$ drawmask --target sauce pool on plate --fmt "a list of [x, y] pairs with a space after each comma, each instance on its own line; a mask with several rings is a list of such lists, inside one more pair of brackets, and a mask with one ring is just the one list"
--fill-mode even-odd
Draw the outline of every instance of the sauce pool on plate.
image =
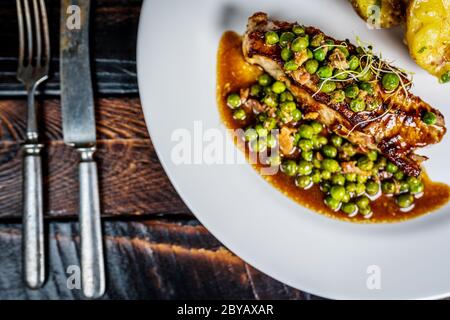
[[[432, 182], [424, 173], [423, 182], [425, 187], [423, 195], [415, 200], [414, 208], [406, 212], [399, 208], [392, 197], [382, 195], [376, 200], [371, 203], [373, 214], [368, 220], [362, 215], [350, 217], [341, 211], [334, 211], [324, 204], [324, 195], [317, 184], [306, 190], [297, 187], [293, 178], [286, 175], [279, 170], [275, 175], [260, 175], [267, 181], [284, 194], [303, 206], [330, 217], [355, 222], [392, 222], [406, 220], [433, 211], [446, 204], [450, 198], [450, 187], [443, 183]], [[225, 126], [230, 129], [238, 129], [246, 127], [252, 119], [244, 121], [238, 121], [233, 118], [233, 112], [227, 105], [227, 94], [251, 86], [263, 72], [259, 67], [251, 65], [245, 61], [242, 52], [242, 40], [240, 35], [231, 31], [226, 31], [222, 37], [219, 45], [217, 67], [217, 99], [220, 115]], [[235, 139], [237, 146], [245, 152], [248, 158], [250, 152], [243, 142]], [[254, 167], [259, 173], [264, 165], [257, 162]]]

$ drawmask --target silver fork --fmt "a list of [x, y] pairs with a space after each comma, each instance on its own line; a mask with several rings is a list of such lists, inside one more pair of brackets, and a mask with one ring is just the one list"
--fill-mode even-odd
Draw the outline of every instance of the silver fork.
[[[25, 144], [23, 146], [23, 234], [24, 270], [25, 282], [31, 288], [40, 288], [45, 280], [44, 240], [43, 231], [43, 204], [41, 159], [40, 152], [43, 147], [39, 142], [39, 137], [37, 125], [37, 112], [35, 102], [35, 95], [38, 86], [48, 78], [50, 55], [50, 46], [47, 13], [44, 0], [20, 0], [16, 0], [18, 17], [19, 35], [19, 57], [17, 75], [17, 79], [25, 85], [28, 97], [27, 106], [27, 127]], [[32, 1], [33, 18], [31, 12], [30, 1]], [[27, 38], [25, 43], [25, 33]]]

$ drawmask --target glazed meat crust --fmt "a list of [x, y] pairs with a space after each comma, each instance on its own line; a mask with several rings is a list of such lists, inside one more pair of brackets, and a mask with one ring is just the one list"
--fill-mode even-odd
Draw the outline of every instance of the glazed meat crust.
[[[296, 98], [306, 112], [313, 112], [318, 115], [318, 119], [336, 133], [347, 138], [353, 143], [364, 148], [377, 150], [402, 169], [407, 175], [418, 176], [421, 171], [421, 163], [425, 158], [414, 154], [417, 149], [441, 141], [446, 131], [443, 115], [418, 97], [413, 95], [405, 88], [393, 94], [386, 92], [379, 81], [375, 81], [374, 89], [377, 97], [381, 100], [378, 108], [372, 111], [353, 112], [346, 102], [334, 103], [332, 98], [328, 94], [321, 92], [317, 89], [320, 80], [317, 75], [309, 75], [302, 66], [294, 72], [285, 71], [283, 67], [284, 63], [281, 57], [281, 50], [279, 46], [265, 44], [265, 32], [270, 31], [290, 31], [295, 24], [286, 22], [269, 20], [266, 13], [255, 13], [249, 20], [246, 32], [243, 39], [243, 52], [246, 59], [249, 63], [259, 65], [274, 78], [284, 82]], [[422, 120], [422, 115], [427, 112], [432, 112], [436, 115], [437, 119], [434, 125], [427, 125]], [[322, 33], [318, 29], [306, 26], [305, 31], [310, 37]], [[356, 53], [356, 47], [346, 42], [348, 50], [352, 54]], [[327, 40], [339, 45], [343, 42], [325, 36]]]

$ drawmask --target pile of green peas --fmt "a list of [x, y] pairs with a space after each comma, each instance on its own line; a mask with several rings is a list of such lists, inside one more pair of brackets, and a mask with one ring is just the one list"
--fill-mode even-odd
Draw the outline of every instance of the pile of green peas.
[[[265, 35], [265, 43], [270, 46], [277, 45], [281, 47], [281, 57], [284, 62], [284, 69], [288, 72], [297, 70], [302, 67], [311, 75], [317, 75], [319, 80], [318, 84], [321, 92], [329, 94], [333, 103], [346, 103], [351, 110], [356, 113], [366, 111], [375, 111], [381, 104], [376, 98], [365, 99], [366, 96], [377, 97], [373, 85], [378, 79], [385, 91], [392, 92], [398, 89], [401, 81], [399, 75], [394, 72], [385, 72], [376, 79], [374, 73], [370, 70], [366, 70], [361, 58], [366, 52], [360, 48], [351, 54], [346, 42], [338, 43], [325, 37], [323, 33], [312, 35], [307, 34], [305, 28], [299, 25], [293, 25], [292, 30], [276, 31], [268, 31]], [[343, 70], [334, 68], [330, 61], [330, 54], [336, 47], [341, 53], [340, 59], [345, 59], [347, 68]], [[422, 116], [425, 124], [432, 125], [436, 123], [436, 117], [434, 113], [430, 112]], [[296, 54], [306, 52], [308, 59], [300, 66], [295, 59]], [[444, 75], [442, 81], [447, 82], [450, 77], [449, 73]], [[348, 77], [351, 72], [354, 77]]]
[[[271, 166], [279, 166], [280, 170], [286, 175], [293, 178], [297, 187], [303, 189], [308, 189], [314, 185], [318, 185], [324, 194], [324, 202], [331, 210], [340, 211], [350, 216], [359, 214], [369, 218], [372, 213], [371, 202], [375, 200], [382, 194], [393, 198], [399, 207], [403, 210], [407, 210], [413, 207], [415, 198], [420, 196], [424, 191], [424, 185], [421, 179], [407, 176], [397, 166], [380, 155], [374, 150], [363, 152], [344, 137], [331, 133], [319, 121], [303, 119], [302, 112], [292, 94], [282, 82], [276, 81], [268, 74], [262, 74], [258, 79], [249, 89], [249, 97], [257, 100], [270, 110], [256, 114], [253, 123], [245, 128], [244, 138], [253, 152], [261, 152], [277, 146], [279, 137], [271, 132], [285, 126], [295, 129], [292, 136], [294, 145], [297, 152], [294, 159], [283, 156], [278, 153], [269, 155], [266, 163]], [[233, 110], [235, 119], [241, 120], [235, 116], [237, 111], [245, 112], [240, 106], [242, 102], [239, 93], [230, 93], [227, 97], [227, 104]], [[349, 172], [344, 169], [345, 164], [353, 163], [354, 172]]]

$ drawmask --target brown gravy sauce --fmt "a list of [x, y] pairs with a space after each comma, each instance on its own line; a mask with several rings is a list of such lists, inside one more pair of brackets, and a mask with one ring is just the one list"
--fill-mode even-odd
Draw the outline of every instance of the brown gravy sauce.
[[[415, 205], [413, 209], [404, 213], [395, 203], [393, 198], [382, 195], [371, 204], [374, 213], [369, 220], [360, 215], [350, 218], [342, 212], [334, 212], [323, 203], [323, 194], [317, 185], [307, 190], [296, 187], [293, 178], [287, 176], [280, 171], [274, 175], [262, 175], [264, 179], [286, 195], [303, 206], [333, 218], [355, 222], [396, 222], [416, 217], [435, 210], [447, 203], [450, 198], [450, 188], [447, 184], [434, 182], [424, 175], [425, 192], [422, 197], [415, 200]], [[217, 67], [217, 97], [220, 115], [227, 128], [232, 129], [242, 128], [243, 124], [233, 120], [232, 111], [226, 106], [226, 96], [231, 92], [236, 92], [253, 84], [262, 71], [259, 67], [248, 64], [242, 54], [242, 40], [240, 35], [231, 31], [226, 31], [222, 37], [219, 45]], [[235, 141], [238, 147], [248, 155], [248, 151], [242, 142]], [[260, 173], [261, 164], [257, 164], [253, 167]]]

